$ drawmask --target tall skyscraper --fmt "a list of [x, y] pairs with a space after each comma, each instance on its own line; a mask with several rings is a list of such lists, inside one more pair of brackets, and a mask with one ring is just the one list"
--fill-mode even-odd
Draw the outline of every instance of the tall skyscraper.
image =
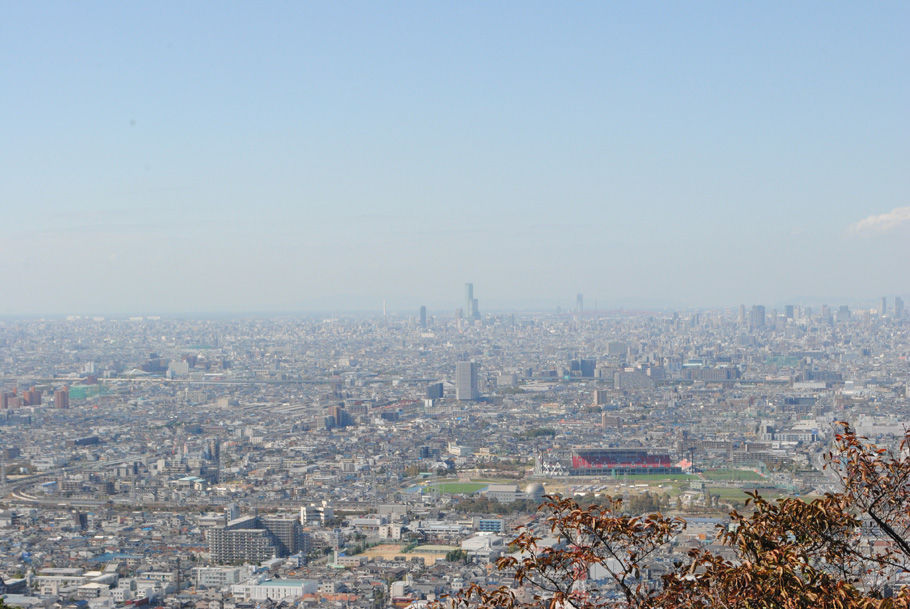
[[422, 328], [427, 328], [427, 311], [426, 306], [421, 306], [419, 310], [419, 323]]
[[583, 295], [582, 293], [578, 293], [576, 299], [576, 310], [578, 313], [582, 313], [584, 309], [583, 300]]
[[478, 301], [474, 296], [473, 283], [465, 283], [465, 297], [464, 318], [468, 320], [473, 320], [480, 319]]
[[475, 362], [469, 361], [456, 362], [455, 386], [456, 392], [456, 399], [460, 401], [468, 401], [477, 400], [479, 396], [477, 373], [478, 366]]
[[899, 296], [895, 296], [894, 312], [894, 316], [896, 319], [900, 319], [903, 317], [904, 309], [904, 300]]
[[887, 297], [881, 297], [879, 309], [879, 315], [883, 316], [887, 314]]
[[765, 307], [762, 305], [754, 305], [751, 310], [750, 315], [750, 329], [761, 329], [765, 327]]

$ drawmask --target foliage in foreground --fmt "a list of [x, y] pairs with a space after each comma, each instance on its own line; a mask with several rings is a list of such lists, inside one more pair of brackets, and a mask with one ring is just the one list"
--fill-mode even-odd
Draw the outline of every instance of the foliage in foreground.
[[719, 550], [696, 545], [685, 553], [686, 559], [669, 562], [669, 550], [686, 550], [675, 545], [686, 521], [656, 513], [638, 517], [624, 511], [620, 499], [608, 499], [602, 504], [583, 507], [570, 498], [551, 495], [539, 509], [546, 515], [544, 527], [522, 528], [512, 545], [519, 550], [498, 560], [497, 568], [512, 575], [513, 585], [490, 589], [474, 584], [447, 601], [453, 609], [598, 609], [608, 607], [635, 609], [752, 609], [756, 608], [871, 609], [910, 608], [910, 590], [900, 585], [910, 579], [910, 430], [896, 452], [881, 448], [856, 435], [850, 427], [843, 423], [827, 465], [839, 477], [843, 490], [807, 502], [793, 497], [769, 502], [756, 493], [750, 495], [751, 513], [730, 512], [730, 525], [718, 529]]

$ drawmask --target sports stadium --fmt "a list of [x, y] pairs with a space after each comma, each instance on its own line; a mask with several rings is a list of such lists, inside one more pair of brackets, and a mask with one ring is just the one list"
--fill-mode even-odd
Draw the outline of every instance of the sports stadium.
[[565, 476], [617, 476], [641, 474], [676, 474], [681, 473], [680, 467], [674, 464], [668, 453], [658, 450], [652, 451], [642, 448], [608, 448], [584, 447], [563, 451], [551, 451], [538, 456], [535, 470], [538, 475]]

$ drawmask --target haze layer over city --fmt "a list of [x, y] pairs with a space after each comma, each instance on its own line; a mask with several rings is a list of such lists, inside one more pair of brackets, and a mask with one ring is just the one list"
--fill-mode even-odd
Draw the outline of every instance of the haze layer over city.
[[[750, 513], [756, 497], [816, 500], [844, 490], [829, 453], [846, 427], [887, 448], [897, 448], [910, 425], [910, 272], [908, 4], [788, 4], [294, 3], [44, 3], [0, 3], [4, 138], [0, 156], [0, 478], [0, 598], [22, 609], [129, 609], [424, 608], [473, 584], [506, 587], [521, 600], [533, 592], [497, 560], [528, 557], [514, 540], [521, 529], [540, 537], [540, 548], [566, 549], [537, 507], [553, 497], [575, 498], [582, 506], [620, 499], [624, 517], [663, 513], [688, 523], [663, 543], [634, 581], [651, 588], [693, 551], [738, 559], [716, 534], [731, 530], [731, 510]], [[574, 592], [609, 602], [623, 595], [606, 562], [576, 571]], [[857, 529], [856, 548], [887, 548], [882, 526], [864, 519]], [[891, 593], [909, 583], [907, 561], [897, 566]]]

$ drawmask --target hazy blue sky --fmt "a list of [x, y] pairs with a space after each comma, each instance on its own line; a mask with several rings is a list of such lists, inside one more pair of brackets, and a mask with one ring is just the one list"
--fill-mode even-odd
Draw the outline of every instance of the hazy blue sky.
[[908, 291], [910, 244], [910, 3], [805, 2], [468, 3], [407, 2], [20, 2], [0, 1], [0, 281], [2, 314], [344, 309], [379, 309], [384, 298], [396, 312], [424, 305], [448, 311], [462, 304], [463, 282], [473, 280], [481, 309], [573, 305], [575, 292], [583, 292], [589, 306], [671, 306], [862, 300]]

